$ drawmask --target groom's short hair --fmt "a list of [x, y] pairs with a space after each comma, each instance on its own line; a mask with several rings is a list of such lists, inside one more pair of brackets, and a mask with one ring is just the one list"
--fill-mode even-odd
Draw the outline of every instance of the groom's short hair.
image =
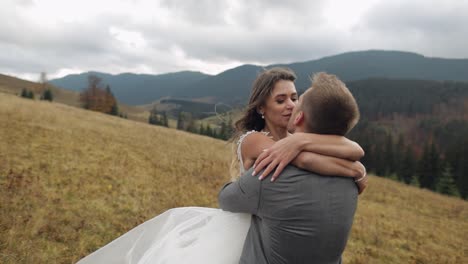
[[306, 130], [311, 133], [324, 134], [345, 135], [355, 126], [359, 119], [360, 113], [355, 99], [345, 84], [334, 75], [321, 72], [314, 75], [311, 80], [312, 85], [307, 92], [302, 95], [301, 109], [304, 113]]

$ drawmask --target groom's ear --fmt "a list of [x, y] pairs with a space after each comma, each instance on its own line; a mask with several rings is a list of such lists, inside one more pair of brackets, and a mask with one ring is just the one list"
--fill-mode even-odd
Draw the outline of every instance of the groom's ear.
[[301, 126], [303, 124], [304, 120], [304, 113], [303, 111], [299, 111], [295, 117], [294, 121], [294, 125], [297, 126]]

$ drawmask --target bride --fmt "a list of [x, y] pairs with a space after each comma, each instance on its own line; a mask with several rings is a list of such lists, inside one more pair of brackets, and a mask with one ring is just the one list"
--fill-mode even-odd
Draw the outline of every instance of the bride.
[[[270, 166], [266, 166], [265, 172], [270, 171], [276, 167], [274, 177], [278, 176], [284, 166], [291, 162], [298, 167], [324, 175], [338, 175], [363, 179], [366, 169], [357, 161], [364, 153], [358, 144], [340, 136], [309, 134], [288, 134], [287, 125], [298, 97], [294, 84], [296, 77], [292, 71], [282, 68], [274, 68], [260, 73], [254, 82], [247, 109], [240, 120], [235, 123], [236, 133], [233, 138], [237, 141], [237, 159], [239, 166], [240, 175], [254, 165], [257, 159], [261, 154], [263, 162], [258, 166], [264, 167], [270, 162]], [[152, 263], [156, 264], [171, 263], [204, 263], [223, 264], [238, 263], [246, 235], [250, 225], [250, 215], [226, 212], [216, 208], [185, 207], [171, 209], [136, 227], [78, 262], [79, 264], [100, 263], [136, 263], [141, 264]], [[366, 180], [358, 180], [359, 193], [366, 187]], [[269, 154], [277, 157], [274, 161], [268, 157]]]

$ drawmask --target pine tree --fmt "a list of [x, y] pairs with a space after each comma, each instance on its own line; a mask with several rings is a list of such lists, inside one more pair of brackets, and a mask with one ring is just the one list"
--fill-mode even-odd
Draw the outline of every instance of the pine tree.
[[117, 101], [111, 90], [110, 86], [108, 85], [106, 85], [105, 92], [105, 108], [106, 113], [117, 116], [119, 113]]
[[387, 136], [386, 141], [384, 156], [384, 160], [385, 164], [383, 166], [385, 167], [384, 171], [384, 175], [386, 176], [390, 176], [395, 170], [395, 158], [393, 144], [393, 138], [390, 132], [389, 132]]
[[185, 126], [185, 118], [183, 113], [181, 112], [179, 112], [178, 116], [177, 125], [177, 129], [180, 130], [184, 130]]
[[163, 113], [162, 120], [162, 124], [160, 125], [167, 127], [169, 127], [167, 113], [165, 110]]
[[24, 88], [23, 88], [20, 96], [24, 98], [28, 98], [28, 90]]
[[47, 90], [44, 90], [43, 94], [42, 94], [40, 99], [42, 100], [46, 100], [52, 102], [53, 100], [53, 94], [51, 90], [49, 89], [45, 89]]
[[112, 106], [109, 114], [117, 116], [119, 115], [119, 111], [117, 103], [114, 103]]
[[219, 134], [219, 138], [225, 140], [228, 138], [227, 135], [227, 125], [225, 121], [223, 120], [221, 124], [221, 126]]
[[415, 173], [415, 160], [413, 152], [410, 146], [408, 146], [404, 154], [402, 159], [399, 164], [399, 168], [398, 173], [399, 179], [407, 184], [411, 183], [412, 177]]
[[418, 179], [419, 182], [421, 187], [425, 188], [429, 188], [431, 184], [432, 174], [432, 170], [430, 162], [429, 154], [430, 148], [429, 149], [429, 144], [426, 144], [422, 155], [421, 158], [418, 163], [418, 169], [417, 173]]
[[26, 98], [33, 99], [35, 98], [34, 93], [31, 91], [27, 91]]
[[149, 118], [148, 121], [149, 124], [157, 125], [161, 125], [160, 116], [159, 118], [158, 112], [156, 107], [154, 107], [150, 112]]
[[376, 174], [379, 176], [385, 176], [386, 170], [385, 156], [383, 152], [381, 144], [377, 143], [376, 143], [374, 151], [374, 158], [375, 164], [374, 162], [375, 170]]
[[460, 147], [459, 155], [457, 161], [458, 164], [457, 169], [455, 172], [456, 178], [456, 184], [461, 197], [465, 199], [468, 199], [468, 140], [465, 140], [460, 144], [459, 149]]
[[433, 141], [431, 145], [430, 160], [433, 167], [433, 176], [431, 188], [433, 190], [435, 190], [436, 184], [438, 180], [441, 176], [443, 167], [442, 166], [441, 159], [438, 151], [434, 142]]
[[198, 132], [196, 130], [195, 124], [195, 121], [192, 119], [191, 119], [188, 124], [186, 130], [189, 132], [194, 133]]
[[438, 153], [434, 141], [430, 145], [426, 144], [422, 157], [418, 165], [418, 175], [420, 184], [422, 188], [426, 188], [431, 190], [435, 190], [435, 186], [440, 174], [440, 158]]
[[210, 136], [208, 137], [212, 137], [213, 135], [212, 129], [211, 128], [209, 124], [208, 124], [206, 128], [205, 135]]
[[394, 170], [398, 177], [398, 180], [404, 182], [403, 177], [401, 176], [403, 168], [403, 166], [406, 154], [406, 150], [404, 139], [402, 134], [400, 134], [399, 137], [398, 141], [394, 150], [395, 156], [395, 166]]
[[226, 125], [226, 131], [225, 138], [226, 140], [230, 138], [230, 136], [231, 138], [234, 132], [232, 119], [232, 113], [229, 113], [229, 117]]
[[205, 130], [202, 122], [200, 122], [200, 125], [198, 133], [201, 135], [204, 135], [205, 134]]
[[368, 171], [375, 171], [375, 169], [374, 160], [375, 156], [373, 152], [372, 145], [369, 140], [367, 136], [361, 137], [355, 140], [355, 141], [360, 143], [365, 153], [364, 157], [361, 160], [361, 161]]
[[460, 196], [460, 195], [455, 184], [455, 182], [453, 179], [452, 170], [450, 166], [446, 166], [446, 167], [441, 176], [438, 180], [436, 187], [436, 191], [440, 193], [449, 195], [454, 196]]
[[415, 175], [414, 174], [411, 178], [410, 185], [417, 187], [420, 187], [420, 183], [418, 177]]

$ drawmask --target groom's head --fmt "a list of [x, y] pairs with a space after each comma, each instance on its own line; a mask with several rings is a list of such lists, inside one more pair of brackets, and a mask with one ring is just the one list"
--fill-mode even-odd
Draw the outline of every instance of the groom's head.
[[300, 96], [299, 101], [290, 119], [288, 127], [290, 131], [304, 132], [322, 134], [346, 135], [356, 124], [360, 116], [357, 104], [353, 96], [344, 83], [335, 76], [321, 72], [314, 75], [312, 79], [312, 86], [308, 89]]

